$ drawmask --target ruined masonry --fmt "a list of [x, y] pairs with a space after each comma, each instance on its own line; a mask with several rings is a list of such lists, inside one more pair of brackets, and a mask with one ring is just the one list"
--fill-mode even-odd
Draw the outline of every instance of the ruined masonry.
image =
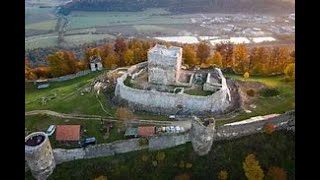
[[25, 159], [30, 169], [33, 176], [38, 180], [43, 180], [47, 179], [47, 177], [51, 175], [56, 165], [53, 153], [50, 142], [48, 137], [45, 133], [41, 132], [34, 132], [26, 137], [25, 140]]

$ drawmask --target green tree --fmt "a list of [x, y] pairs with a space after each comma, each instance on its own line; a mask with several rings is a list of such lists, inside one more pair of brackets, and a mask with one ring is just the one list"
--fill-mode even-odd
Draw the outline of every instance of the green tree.
[[258, 161], [256, 159], [254, 154], [249, 154], [245, 159], [245, 161], [243, 163], [243, 167], [245, 174], [248, 179], [249, 180], [263, 180], [264, 176], [263, 170], [261, 168]]

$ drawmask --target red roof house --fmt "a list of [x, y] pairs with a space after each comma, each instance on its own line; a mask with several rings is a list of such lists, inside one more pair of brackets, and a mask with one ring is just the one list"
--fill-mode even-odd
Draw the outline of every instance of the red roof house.
[[57, 125], [56, 132], [56, 140], [59, 141], [79, 141], [80, 139], [80, 125]]
[[138, 127], [138, 135], [141, 137], [149, 137], [155, 135], [155, 126], [145, 126], [143, 127]]

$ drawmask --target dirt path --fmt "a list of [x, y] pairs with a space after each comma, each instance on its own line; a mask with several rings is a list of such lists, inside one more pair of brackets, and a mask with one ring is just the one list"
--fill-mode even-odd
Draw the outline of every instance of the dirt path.
[[[123, 120], [118, 119], [114, 117], [109, 116], [89, 115], [69, 114], [63, 113], [59, 113], [54, 111], [48, 110], [35, 110], [31, 111], [25, 112], [25, 116], [31, 116], [35, 115], [44, 114], [57, 117], [64, 118], [72, 119], [87, 120], [97, 120], [101, 121], [101, 120], [105, 121], [114, 122], [124, 122]], [[149, 120], [143, 120], [142, 119], [138, 120], [127, 121], [125, 122], [131, 123], [145, 124], [164, 125], [170, 125], [186, 127], [191, 127], [191, 121], [169, 121]]]

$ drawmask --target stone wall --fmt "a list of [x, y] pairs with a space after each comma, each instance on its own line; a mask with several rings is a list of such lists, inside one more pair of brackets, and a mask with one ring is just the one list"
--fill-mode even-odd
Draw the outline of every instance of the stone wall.
[[279, 130], [281, 129], [294, 130], [295, 124], [295, 116], [293, 110], [282, 115], [266, 120], [239, 125], [231, 126], [221, 126], [214, 129], [205, 127], [195, 121], [193, 122], [191, 130], [188, 132], [177, 134], [164, 135], [151, 137], [148, 145], [142, 146], [139, 145], [139, 138], [117, 141], [112, 143], [95, 145], [96, 146], [90, 146], [86, 148], [67, 149], [53, 149], [55, 159], [57, 164], [78, 159], [87, 159], [99, 157], [111, 156], [118, 154], [145, 149], [154, 150], [159, 150], [173, 147], [184, 144], [191, 141], [192, 145], [199, 155], [204, 155], [210, 151], [212, 144], [214, 147], [214, 141], [229, 140], [245, 136], [263, 132], [263, 126], [268, 122], [272, 122], [276, 124], [276, 129]]
[[[79, 77], [84, 76], [92, 72], [91, 71], [90, 69], [88, 70], [80, 71], [74, 74], [71, 74], [67, 75], [54, 78], [52, 78], [46, 79], [50, 82], [60, 82], [69, 80]], [[35, 82], [35, 80], [27, 80], [27, 82]]]
[[229, 126], [223, 126], [216, 128], [215, 136], [214, 137], [214, 141], [227, 140], [238, 138], [249, 135], [257, 133], [260, 133], [264, 131], [263, 129], [264, 125], [268, 122], [274, 123], [276, 125], [276, 129], [281, 129], [294, 130], [295, 122], [295, 116], [294, 111], [290, 111], [277, 117], [259, 121], [254, 122], [245, 124]]
[[198, 96], [186, 94], [177, 94], [165, 92], [161, 92], [152, 90], [151, 91], [132, 88], [123, 84], [128, 75], [134, 74], [134, 72], [140, 70], [138, 69], [145, 66], [144, 62], [129, 68], [128, 73], [123, 74], [120, 78], [117, 79], [117, 83], [115, 92], [116, 98], [127, 101], [128, 105], [131, 109], [138, 110], [145, 110], [150, 112], [164, 114], [168, 114], [175, 113], [181, 109], [177, 108], [181, 105], [184, 112], [196, 114], [205, 113], [222, 113], [229, 107], [231, 98], [229, 90], [226, 83], [225, 79], [221, 72], [222, 84], [222, 88], [218, 91], [209, 96]]
[[184, 144], [190, 141], [189, 132], [185, 132], [187, 133], [179, 134], [174, 134], [158, 136], [155, 136], [149, 139], [149, 150], [157, 150], [169, 148]]

